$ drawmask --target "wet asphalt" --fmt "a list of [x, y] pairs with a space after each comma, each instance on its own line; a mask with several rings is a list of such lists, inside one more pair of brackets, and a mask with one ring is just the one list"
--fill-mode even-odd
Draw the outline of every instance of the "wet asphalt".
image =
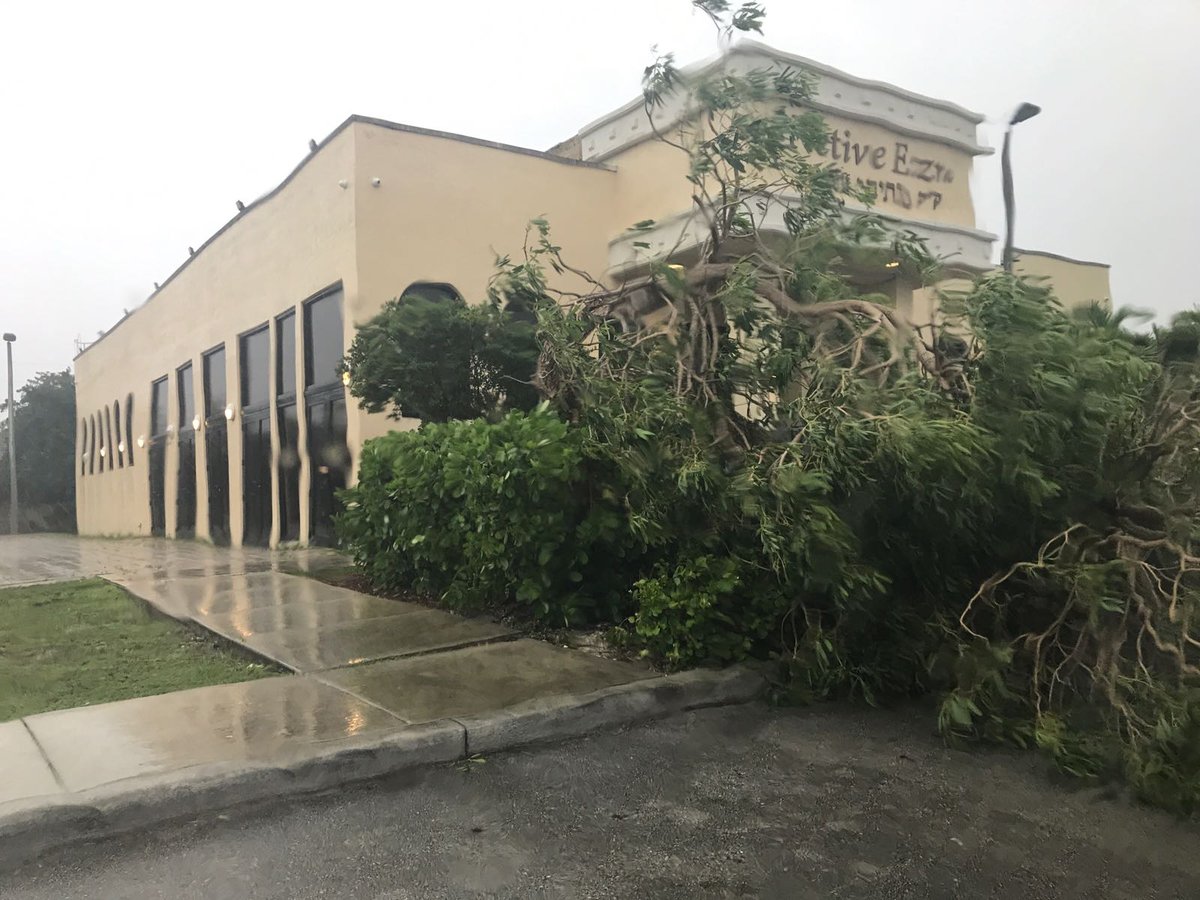
[[1055, 777], [1036, 756], [999, 751], [965, 752], [946, 749], [932, 732], [929, 710], [876, 711], [832, 705], [810, 709], [774, 709], [758, 705], [704, 711], [625, 731], [409, 773], [331, 794], [259, 807], [59, 851], [0, 878], [0, 896], [8, 900], [91, 898], [387, 898], [676, 898], [1195, 897], [1200, 878], [1200, 828], [1135, 804], [1118, 792], [1072, 785]]

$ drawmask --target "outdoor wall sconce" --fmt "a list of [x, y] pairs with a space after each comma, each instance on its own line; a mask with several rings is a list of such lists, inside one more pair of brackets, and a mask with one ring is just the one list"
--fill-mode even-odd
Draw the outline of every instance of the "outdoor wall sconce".
[[119, 454], [124, 454], [126, 450], [126, 446], [123, 440], [118, 443], [117, 447]]
[[351, 381], [351, 376], [349, 371], [343, 371], [341, 378], [343, 386], [349, 386]]
[[232, 404], [228, 404], [224, 410], [224, 415], [227, 420], [232, 421], [234, 417], [235, 413], [234, 408]]
[[140, 435], [137, 439], [137, 446], [140, 448], [144, 448], [145, 444], [145, 439], [144, 435]]
[[106, 448], [103, 446], [101, 446], [99, 452], [100, 457], [102, 458], [106, 457]]
[[376, 188], [380, 187], [381, 183], [381, 178], [377, 176], [371, 178], [371, 185]]
[[191, 423], [192, 427], [194, 431], [198, 431], [200, 428], [200, 420], [199, 416], [194, 416]]

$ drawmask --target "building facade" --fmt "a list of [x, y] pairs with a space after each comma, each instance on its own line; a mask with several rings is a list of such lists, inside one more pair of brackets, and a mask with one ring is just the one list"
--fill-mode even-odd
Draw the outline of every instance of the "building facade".
[[[654, 139], [640, 99], [594, 122], [547, 153], [352, 115], [315, 148], [277, 188], [249, 205], [189, 257], [146, 301], [75, 358], [79, 421], [76, 478], [77, 519], [81, 534], [192, 537], [233, 545], [329, 542], [337, 490], [353, 480], [362, 443], [393, 428], [416, 426], [359, 410], [335, 371], [356, 330], [389, 300], [420, 284], [478, 301], [483, 298], [498, 255], [520, 255], [528, 221], [543, 216], [574, 266], [618, 284], [645, 269], [646, 254], [700, 242], [682, 153]], [[834, 133], [826, 157], [877, 193], [875, 212], [926, 239], [932, 251], [946, 259], [950, 277], [967, 277], [991, 268], [995, 236], [977, 229], [969, 184], [973, 159], [991, 151], [977, 142], [978, 113], [878, 82], [868, 81], [747, 41], [708, 65], [746, 71], [773, 63], [803, 67], [820, 78], [814, 103]], [[1070, 302], [1108, 301], [1107, 268], [1023, 250], [1016, 264], [1026, 273], [1047, 275]], [[929, 321], [937, 292], [882, 271], [861, 273], [873, 290], [887, 291], [914, 321]], [[660, 132], [677, 122], [684, 109], [667, 105], [653, 113]], [[652, 231], [631, 235], [628, 226], [652, 218]]]

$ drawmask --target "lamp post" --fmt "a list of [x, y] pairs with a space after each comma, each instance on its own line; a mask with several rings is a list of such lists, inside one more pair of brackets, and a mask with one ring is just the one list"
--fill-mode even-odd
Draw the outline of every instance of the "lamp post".
[[1003, 252], [1002, 267], [1006, 273], [1011, 274], [1013, 261], [1014, 213], [1014, 193], [1010, 154], [1010, 145], [1013, 126], [1034, 117], [1041, 112], [1041, 107], [1024, 101], [1012, 115], [1005, 133], [1002, 152], [1002, 168], [1003, 190], [1006, 214], [1006, 239]]
[[7, 410], [8, 452], [10, 476], [10, 534], [18, 534], [18, 505], [17, 480], [15, 454], [15, 418], [12, 345], [16, 338], [14, 333], [4, 333], [3, 337], [7, 351], [8, 401]]

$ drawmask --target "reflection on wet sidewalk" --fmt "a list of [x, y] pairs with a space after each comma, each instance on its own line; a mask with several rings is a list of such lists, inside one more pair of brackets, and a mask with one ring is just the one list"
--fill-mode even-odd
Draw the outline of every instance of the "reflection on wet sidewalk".
[[469, 715], [568, 692], [585, 692], [656, 676], [648, 667], [596, 658], [518, 637], [490, 620], [464, 618], [438, 609], [361, 594], [294, 573], [344, 563], [344, 558], [329, 550], [276, 551], [214, 547], [197, 543], [156, 539], [100, 540], [58, 535], [0, 537], [0, 585], [103, 576], [172, 617], [195, 623], [299, 674], [210, 687], [36, 715], [0, 726], [0, 810], [145, 776], [157, 776], [212, 764], [287, 765], [291, 760], [436, 720]]
[[344, 563], [346, 559], [335, 551], [325, 548], [302, 548], [279, 550], [251, 547], [216, 547], [198, 542], [157, 538], [104, 539], [55, 534], [0, 536], [0, 586], [76, 579], [100, 576], [121, 578], [172, 577], [243, 573], [274, 570], [299, 571]]
[[506, 638], [512, 633], [502, 626], [483, 619], [469, 619], [410, 603], [373, 597], [297, 575], [271, 571], [201, 577], [111, 579], [170, 616], [193, 621], [295, 672], [311, 672], [369, 661], [428, 652]]

